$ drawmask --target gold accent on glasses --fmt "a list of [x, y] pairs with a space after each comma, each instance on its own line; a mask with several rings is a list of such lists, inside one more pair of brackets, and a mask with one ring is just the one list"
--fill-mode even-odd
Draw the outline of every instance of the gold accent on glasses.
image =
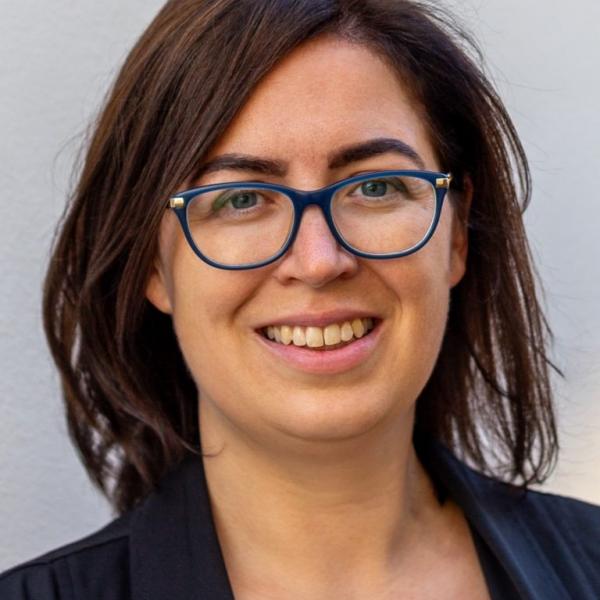
[[448, 189], [453, 176], [449, 175], [448, 177], [441, 178], [437, 178], [435, 184], [437, 189], [438, 188], [444, 188]]

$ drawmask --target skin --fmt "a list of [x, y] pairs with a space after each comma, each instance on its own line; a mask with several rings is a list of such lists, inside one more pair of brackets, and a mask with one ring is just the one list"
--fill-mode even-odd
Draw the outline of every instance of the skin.
[[[306, 210], [297, 239], [287, 255], [265, 268], [235, 272], [211, 268], [192, 253], [171, 211], [165, 215], [160, 234], [159, 255], [147, 288], [147, 298], [159, 309], [171, 315], [182, 352], [198, 387], [202, 450], [216, 455], [204, 460], [217, 532], [236, 598], [286, 599], [367, 598], [488, 598], [486, 588], [464, 515], [450, 500], [439, 506], [429, 477], [417, 459], [411, 443], [415, 402], [435, 364], [446, 324], [450, 290], [464, 275], [467, 250], [467, 234], [455, 217], [451, 201], [447, 201], [437, 230], [427, 247], [408, 257], [384, 262], [357, 258], [338, 246], [317, 206]], [[441, 171], [420, 108], [396, 73], [371, 50], [333, 37], [323, 37], [298, 47], [265, 77], [206, 159], [233, 152], [285, 161], [289, 168], [284, 176], [267, 176], [250, 171], [222, 170], [187, 184], [258, 180], [285, 184], [301, 189], [315, 189], [366, 170], [418, 167], [393, 151], [330, 170], [327, 155], [340, 147], [381, 137], [399, 138], [418, 152], [428, 170]], [[350, 371], [328, 376], [304, 373], [271, 356], [255, 339], [254, 327], [284, 315], [338, 308], [365, 309], [383, 318], [381, 340], [369, 359]]]

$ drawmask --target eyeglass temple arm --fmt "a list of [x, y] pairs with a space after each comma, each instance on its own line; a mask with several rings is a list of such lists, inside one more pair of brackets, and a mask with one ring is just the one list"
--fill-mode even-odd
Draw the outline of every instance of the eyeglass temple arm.
[[441, 178], [437, 178], [435, 184], [436, 188], [443, 188], [448, 189], [453, 178], [451, 174], [450, 173], [445, 177]]
[[173, 197], [169, 199], [168, 207], [173, 208], [181, 208], [184, 206], [185, 202], [183, 198], [181, 197]]

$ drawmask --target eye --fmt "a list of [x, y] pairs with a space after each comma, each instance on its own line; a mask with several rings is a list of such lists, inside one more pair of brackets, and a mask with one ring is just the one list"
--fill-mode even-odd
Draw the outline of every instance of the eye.
[[402, 192], [406, 192], [406, 185], [398, 178], [389, 178], [368, 180], [363, 182], [358, 186], [352, 190], [351, 195], [356, 195], [371, 198], [382, 198]]
[[247, 210], [255, 207], [258, 203], [260, 195], [256, 191], [250, 190], [235, 190], [233, 191], [225, 192], [214, 201], [212, 207], [214, 211], [218, 211], [228, 205], [237, 210]]
[[385, 181], [378, 181], [374, 180], [365, 182], [361, 186], [361, 190], [366, 196], [375, 197], [380, 197], [384, 195], [388, 192], [389, 182]]

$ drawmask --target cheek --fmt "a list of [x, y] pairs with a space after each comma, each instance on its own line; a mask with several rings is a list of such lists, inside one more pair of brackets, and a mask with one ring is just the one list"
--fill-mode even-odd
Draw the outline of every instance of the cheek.
[[412, 346], [418, 361], [425, 365], [433, 365], [439, 351], [445, 330], [448, 315], [449, 303], [449, 288], [445, 282], [444, 273], [440, 272], [437, 265], [429, 265], [430, 269], [424, 267], [416, 278], [414, 289], [408, 289], [406, 307], [406, 326], [411, 329], [410, 334], [415, 340]]
[[426, 319], [428, 315], [442, 311], [447, 306], [451, 284], [451, 241], [450, 237], [451, 223], [451, 215], [449, 211], [444, 211], [435, 233], [426, 246], [413, 254], [387, 264], [382, 261], [381, 268], [389, 271], [384, 278], [390, 282], [396, 296], [406, 309], [410, 308], [419, 318]]
[[185, 252], [185, 257], [174, 261], [172, 270], [173, 310], [173, 324], [183, 356], [197, 383], [205, 373], [227, 364], [236, 351], [236, 343], [244, 332], [239, 325], [240, 317], [245, 306], [259, 285], [258, 272], [238, 272], [215, 269], [204, 263], [194, 255]]
[[390, 356], [391, 361], [406, 365], [405, 374], [415, 381], [415, 385], [422, 385], [430, 375], [440, 349], [446, 326], [450, 299], [449, 265], [450, 258], [449, 239], [443, 229], [419, 252], [400, 260], [396, 265], [381, 265], [386, 273], [379, 272], [383, 279], [389, 283], [397, 309], [393, 323], [395, 350]]
[[399, 310], [400, 325], [413, 352], [427, 351], [431, 344], [436, 345], [443, 334], [449, 306], [449, 288], [446, 278], [446, 270], [442, 269], [437, 257], [424, 253], [420, 256], [415, 255], [414, 259], [408, 264], [402, 265], [402, 271], [395, 279], [394, 289]]

